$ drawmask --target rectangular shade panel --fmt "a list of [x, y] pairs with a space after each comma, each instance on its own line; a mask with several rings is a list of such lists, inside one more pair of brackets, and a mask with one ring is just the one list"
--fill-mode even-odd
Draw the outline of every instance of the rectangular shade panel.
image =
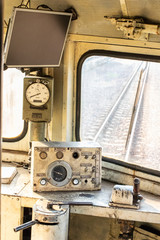
[[22, 9], [16, 8], [14, 11], [9, 30], [6, 43], [4, 60], [5, 64], [9, 67], [48, 67], [59, 66], [63, 51], [65, 42], [67, 35], [72, 15], [68, 13], [63, 13], [48, 11], [34, 10], [26, 9]]

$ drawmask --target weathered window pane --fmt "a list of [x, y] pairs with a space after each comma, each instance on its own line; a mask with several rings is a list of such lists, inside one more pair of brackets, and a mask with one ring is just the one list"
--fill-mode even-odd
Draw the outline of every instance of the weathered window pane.
[[16, 69], [7, 69], [7, 70], [3, 72], [3, 85], [2, 89], [3, 93], [2, 106], [3, 106], [2, 115], [2, 137], [8, 138], [12, 138], [17, 136], [22, 132], [23, 128], [22, 112], [23, 96], [23, 82], [24, 74], [20, 71]]
[[80, 136], [81, 140], [97, 141], [103, 146], [103, 155], [105, 156], [127, 161], [146, 167], [160, 170], [160, 124], [160, 83], [159, 79], [160, 71], [159, 63], [148, 63], [136, 60], [121, 59], [103, 56], [93, 56], [86, 59], [82, 67], [81, 92], [81, 108], [80, 131]]

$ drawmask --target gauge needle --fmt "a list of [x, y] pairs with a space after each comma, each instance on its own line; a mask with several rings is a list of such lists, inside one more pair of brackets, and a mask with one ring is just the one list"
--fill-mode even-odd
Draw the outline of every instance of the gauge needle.
[[39, 93], [35, 94], [29, 97], [31, 98], [35, 96], [40, 95], [42, 93]]
[[53, 172], [55, 173], [62, 176], [63, 174], [59, 172], [55, 171]]

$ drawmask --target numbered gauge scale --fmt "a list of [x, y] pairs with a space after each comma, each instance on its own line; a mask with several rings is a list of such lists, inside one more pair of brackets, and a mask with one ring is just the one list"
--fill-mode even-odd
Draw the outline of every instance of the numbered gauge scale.
[[44, 121], [48, 122], [51, 121], [52, 110], [53, 92], [53, 78], [45, 77], [33, 76], [29, 76], [25, 78], [24, 79], [24, 85], [23, 106], [23, 119], [25, 120], [36, 121]]

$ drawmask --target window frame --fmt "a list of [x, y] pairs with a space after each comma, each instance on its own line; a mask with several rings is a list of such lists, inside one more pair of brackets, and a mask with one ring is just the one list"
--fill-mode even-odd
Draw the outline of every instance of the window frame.
[[[121, 58], [125, 59], [140, 60], [144, 61], [159, 62], [160, 64], [160, 58], [159, 56], [151, 55], [135, 54], [131, 53], [121, 52], [112, 51], [95, 49], [96, 50], [90, 50], [85, 52], [80, 58], [78, 62], [77, 66], [76, 93], [76, 100], [75, 129], [75, 135], [76, 141], [81, 141], [80, 136], [80, 131], [81, 103], [81, 76], [83, 64], [88, 57], [95, 56], [103, 56]], [[152, 169], [146, 168], [144, 167], [120, 160], [112, 158], [109, 158], [102, 156], [102, 161], [106, 163], [109, 163], [114, 164], [117, 166], [124, 167], [130, 169], [134, 171], [139, 171], [146, 174], [150, 174], [156, 177], [160, 177], [160, 171], [159, 171]]]
[[23, 129], [19, 135], [11, 138], [7, 138], [3, 137], [2, 140], [2, 142], [17, 142], [23, 139], [26, 135], [28, 131], [28, 122], [24, 120], [23, 119], [24, 124], [23, 125]]
[[[11, 143], [17, 142], [23, 139], [26, 135], [28, 131], [28, 122], [22, 119], [23, 121], [23, 126], [22, 130], [17, 136], [9, 137], [3, 137], [2, 135], [2, 142], [6, 142]], [[4, 71], [7, 70], [6, 68]], [[2, 91], [3, 93], [3, 88]], [[3, 115], [3, 110], [2, 113]], [[3, 120], [2, 123], [3, 124]], [[3, 129], [3, 125], [2, 126]]]

